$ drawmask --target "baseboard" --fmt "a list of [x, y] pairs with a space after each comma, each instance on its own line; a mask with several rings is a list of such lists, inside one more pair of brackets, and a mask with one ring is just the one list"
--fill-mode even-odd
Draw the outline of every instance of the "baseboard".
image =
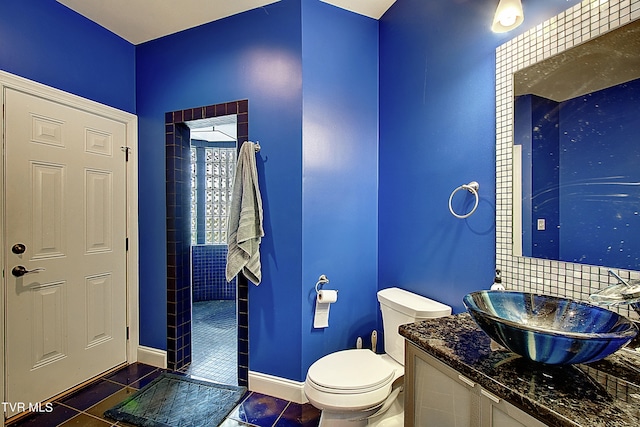
[[[257, 372], [249, 371], [249, 390], [301, 404], [307, 403], [308, 401], [304, 393], [304, 382], [299, 382], [283, 378]], [[138, 355], [138, 362], [165, 369], [167, 368], [167, 351], [143, 346], [138, 346], [137, 357]]]
[[137, 360], [138, 362], [165, 369], [167, 368], [167, 351], [143, 346], [138, 346], [137, 355]]
[[304, 382], [299, 382], [253, 371], [249, 371], [249, 390], [301, 404], [309, 402], [304, 393]]

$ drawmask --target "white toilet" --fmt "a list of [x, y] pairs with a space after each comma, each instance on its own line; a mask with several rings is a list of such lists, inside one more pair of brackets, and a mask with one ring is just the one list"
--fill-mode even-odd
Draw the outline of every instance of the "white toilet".
[[451, 307], [438, 302], [398, 288], [389, 288], [377, 292], [383, 320], [385, 354], [379, 355], [367, 349], [354, 349], [339, 351], [323, 357], [311, 365], [308, 371], [304, 387], [305, 394], [311, 404], [322, 411], [319, 427], [334, 427], [343, 426], [353, 427], [368, 426], [387, 427], [403, 425], [403, 399], [402, 390], [404, 370], [404, 338], [397, 333], [400, 325], [427, 319], [451, 315]]

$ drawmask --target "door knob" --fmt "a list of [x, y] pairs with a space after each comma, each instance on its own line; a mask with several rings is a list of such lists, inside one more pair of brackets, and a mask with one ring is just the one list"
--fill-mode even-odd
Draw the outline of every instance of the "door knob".
[[27, 270], [26, 267], [22, 266], [23, 265], [19, 265], [14, 267], [13, 266], [12, 273], [15, 277], [21, 277], [25, 275], [26, 274], [32, 273], [36, 273], [40, 271], [44, 271], [46, 269], [42, 268], [36, 268], [31, 270]]
[[12, 252], [15, 254], [22, 254], [26, 251], [26, 247], [25, 245], [20, 243], [17, 243], [12, 246]]

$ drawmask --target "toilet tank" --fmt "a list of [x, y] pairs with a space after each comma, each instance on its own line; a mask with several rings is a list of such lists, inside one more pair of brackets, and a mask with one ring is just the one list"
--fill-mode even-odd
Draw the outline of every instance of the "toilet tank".
[[441, 303], [405, 290], [397, 288], [388, 288], [379, 291], [377, 294], [382, 314], [385, 352], [400, 364], [404, 365], [404, 338], [399, 334], [398, 329], [400, 325], [427, 319], [446, 316], [451, 314], [451, 307]]

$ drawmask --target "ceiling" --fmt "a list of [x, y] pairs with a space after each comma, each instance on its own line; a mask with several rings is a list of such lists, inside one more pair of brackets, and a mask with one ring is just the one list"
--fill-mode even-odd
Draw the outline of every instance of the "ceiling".
[[[102, 26], [133, 44], [138, 44], [249, 10], [275, 3], [280, 0], [182, 0], [178, 2], [174, 0], [56, 0], [60, 3]], [[326, 3], [378, 20], [396, 0], [320, 0]]]

